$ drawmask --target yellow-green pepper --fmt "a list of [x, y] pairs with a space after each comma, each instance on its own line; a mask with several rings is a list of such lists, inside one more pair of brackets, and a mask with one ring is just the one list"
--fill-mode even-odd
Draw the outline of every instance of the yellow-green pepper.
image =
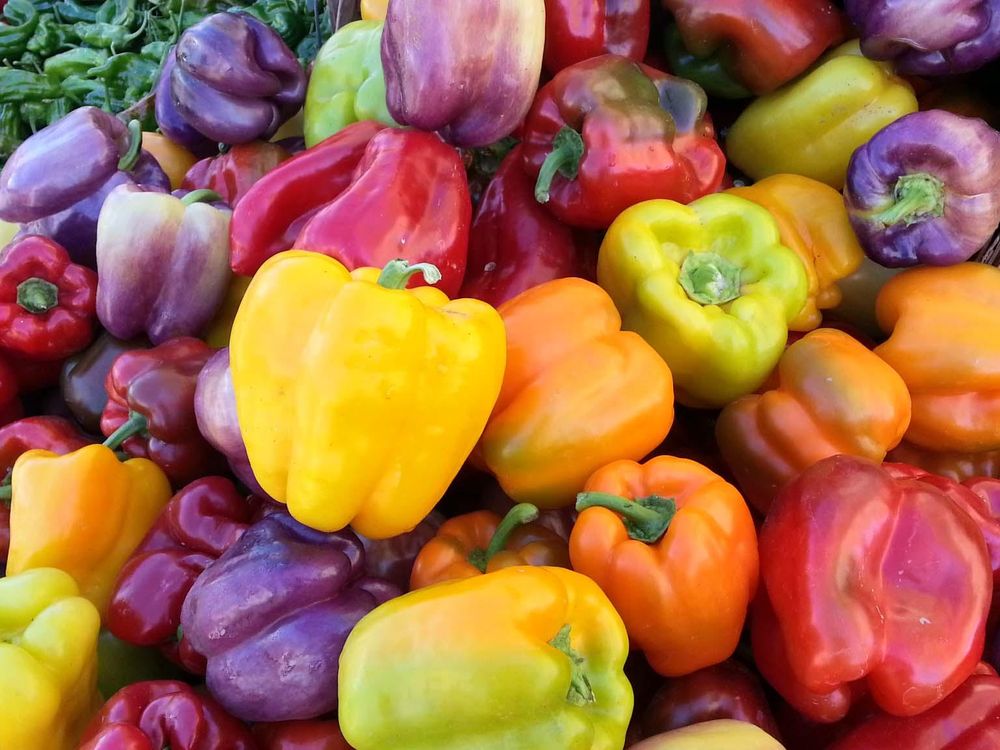
[[609, 228], [600, 250], [597, 274], [600, 285], [610, 294], [622, 316], [623, 328], [639, 333], [663, 357], [673, 374], [679, 401], [692, 406], [719, 407], [758, 388], [773, 369], [785, 347], [789, 324], [798, 316], [806, 303], [809, 283], [805, 266], [797, 254], [781, 243], [778, 225], [766, 209], [751, 201], [728, 194], [712, 194], [686, 205], [666, 200], [646, 201], [624, 211]]

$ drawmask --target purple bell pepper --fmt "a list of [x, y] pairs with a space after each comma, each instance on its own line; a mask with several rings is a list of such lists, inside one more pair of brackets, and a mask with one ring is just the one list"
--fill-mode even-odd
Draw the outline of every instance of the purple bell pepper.
[[971, 72], [1000, 56], [1000, 0], [915, 0], [911, 2], [896, 0], [846, 0], [845, 5], [848, 15], [860, 32], [862, 53], [867, 57], [878, 60], [892, 60], [898, 72], [910, 75], [942, 75]]
[[217, 143], [233, 144], [269, 139], [283, 123], [300, 109], [304, 101], [307, 82], [305, 72], [293, 53], [273, 29], [247, 14], [221, 12], [209, 16], [184, 32], [166, 61], [157, 86], [156, 109], [157, 122], [165, 135], [202, 156], [210, 154]]
[[869, 258], [886, 267], [903, 267], [917, 264], [950, 265], [967, 260], [986, 243], [1000, 224], [1000, 134], [980, 119], [962, 117], [942, 110], [928, 110], [907, 115], [885, 127], [854, 153], [849, 166], [844, 194], [852, 225]]
[[408, 590], [413, 566], [420, 551], [437, 533], [445, 518], [440, 512], [433, 511], [410, 532], [386, 539], [374, 540], [358, 535], [365, 549], [366, 568], [368, 575], [386, 580], [396, 585], [403, 591]]
[[429, 5], [425, 0], [393, 0], [389, 5], [383, 33], [381, 53], [386, 84], [388, 110], [397, 123], [428, 131], [438, 131], [443, 139], [458, 147], [479, 147], [489, 145], [512, 133], [520, 124], [531, 105], [538, 87], [544, 44], [545, 0], [440, 0]]
[[359, 620], [379, 605], [400, 594], [399, 589], [386, 581], [366, 576], [363, 545], [351, 531], [324, 533], [305, 527], [283, 512], [270, 514], [250, 527], [234, 545], [199, 576], [183, 604], [181, 623], [188, 642], [207, 659], [206, 682], [211, 693], [231, 714], [248, 721], [277, 721], [318, 717], [337, 709], [339, 656], [347, 637]]

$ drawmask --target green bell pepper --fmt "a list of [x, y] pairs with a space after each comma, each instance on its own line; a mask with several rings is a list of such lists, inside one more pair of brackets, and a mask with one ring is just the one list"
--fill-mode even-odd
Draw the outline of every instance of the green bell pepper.
[[730, 99], [738, 99], [751, 97], [753, 93], [736, 80], [728, 70], [722, 59], [722, 53], [718, 52], [707, 57], [698, 57], [687, 50], [676, 24], [669, 24], [665, 31], [665, 49], [671, 72], [676, 75], [698, 83], [709, 95]]

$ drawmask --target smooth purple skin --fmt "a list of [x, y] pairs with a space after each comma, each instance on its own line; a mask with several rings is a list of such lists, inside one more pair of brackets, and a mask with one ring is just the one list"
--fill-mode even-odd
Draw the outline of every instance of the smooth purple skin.
[[443, 514], [433, 511], [411, 531], [388, 539], [372, 540], [357, 534], [364, 547], [367, 574], [373, 577], [386, 580], [405, 591], [409, 590], [410, 578], [414, 562], [421, 549], [433, 538], [445, 520]]
[[880, 60], [893, 60], [897, 71], [909, 75], [945, 75], [974, 71], [1000, 55], [1000, 0], [924, 0], [920, 2], [901, 2], [897, 0], [846, 0], [845, 5], [849, 16], [860, 32], [862, 52], [869, 58]]
[[186, 148], [201, 159], [218, 153], [218, 142], [208, 139], [192, 127], [181, 115], [174, 104], [171, 89], [171, 78], [176, 65], [175, 48], [170, 51], [164, 62], [155, 90], [155, 117], [160, 131], [172, 141]]
[[451, 145], [467, 148], [489, 145], [512, 133], [525, 117], [537, 92], [544, 41], [544, 9], [542, 0], [440, 0], [429, 13], [426, 0], [393, 0], [389, 7], [383, 33], [381, 53], [387, 90], [387, 108], [397, 123], [428, 131], [436, 131]]
[[315, 717], [336, 710], [339, 655], [348, 634], [364, 615], [401, 592], [393, 584], [365, 577], [363, 547], [350, 530], [329, 534], [304, 527], [285, 513], [272, 513], [251, 526], [239, 541], [202, 573], [187, 596], [182, 611], [182, 628], [191, 645], [208, 659], [206, 678], [210, 692], [231, 714], [248, 721], [277, 721]]
[[[887, 267], [903, 267], [917, 264], [950, 265], [967, 260], [989, 240], [1000, 222], [1000, 134], [980, 119], [963, 117], [941, 110], [928, 110], [907, 115], [882, 129], [870, 141], [855, 152], [849, 165], [844, 194], [851, 222], [860, 242], [871, 259]], [[871, 216], [893, 204], [893, 190], [902, 175], [928, 173], [944, 184], [944, 211], [942, 216], [915, 217], [913, 223], [884, 224]]]

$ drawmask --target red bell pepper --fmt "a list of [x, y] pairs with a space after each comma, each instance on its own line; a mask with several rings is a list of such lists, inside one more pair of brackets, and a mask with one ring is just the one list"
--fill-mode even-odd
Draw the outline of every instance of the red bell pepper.
[[208, 696], [195, 692], [194, 688], [182, 682], [163, 680], [136, 683], [124, 688], [110, 698], [85, 732], [80, 750], [212, 750], [256, 750], [256, 745], [249, 729], [229, 715]]
[[714, 129], [706, 113], [707, 97], [698, 85], [615, 55], [606, 55], [567, 67], [540, 90], [525, 123], [522, 151], [524, 169], [536, 183], [535, 195], [559, 220], [576, 227], [605, 229], [625, 208], [649, 199], [670, 199], [685, 203], [719, 189], [725, 169], [725, 156], [714, 138]]
[[149, 458], [157, 464], [175, 484], [182, 484], [212, 473], [223, 466], [222, 459], [200, 434], [195, 416], [194, 395], [198, 375], [214, 350], [198, 339], [182, 337], [169, 340], [152, 349], [127, 351], [118, 357], [108, 374], [105, 385], [109, 399], [101, 418], [101, 429], [106, 436], [111, 436], [116, 430], [145, 420], [145, 431], [123, 441], [122, 447], [130, 456]]
[[451, 298], [457, 296], [465, 271], [468, 250], [472, 208], [464, 162], [458, 151], [445, 143], [436, 134], [391, 128], [380, 132], [372, 138], [349, 186], [308, 221], [294, 242], [294, 248], [323, 253], [338, 260], [351, 270], [360, 267], [382, 267], [395, 258], [435, 264], [443, 276], [437, 286]]
[[93, 442], [80, 432], [76, 425], [67, 419], [57, 416], [35, 416], [21, 419], [0, 427], [0, 477], [6, 478], [10, 473], [17, 458], [28, 450], [39, 449], [62, 455], [72, 452]]
[[897, 716], [913, 716], [938, 704], [973, 672], [983, 651], [986, 620], [992, 592], [992, 573], [987, 546], [975, 521], [945, 494], [923, 480], [898, 479], [878, 465], [856, 457], [834, 456], [815, 463], [779, 492], [759, 535], [762, 588], [752, 614], [752, 637], [755, 660], [763, 675], [794, 708], [816, 721], [832, 722], [843, 718], [858, 695], [868, 691], [880, 709]]
[[369, 140], [385, 126], [372, 121], [362, 121], [349, 126], [312, 148], [287, 160], [256, 182], [234, 208], [230, 226], [231, 266], [236, 275], [252, 276], [269, 257], [291, 248], [302, 227], [323, 207], [339, 196], [351, 184], [355, 169], [364, 156]]
[[180, 187], [185, 190], [209, 189], [220, 195], [229, 206], [235, 207], [254, 184], [290, 157], [289, 152], [280, 145], [273, 143], [256, 141], [249, 143], [233, 145], [227, 153], [203, 159], [195, 163], [187, 172]]
[[253, 734], [258, 743], [259, 750], [351, 750], [343, 736], [336, 721], [322, 721], [303, 720], [272, 723], [258, 724], [253, 727]]
[[626, 2], [602, 0], [545, 0], [546, 33], [543, 64], [546, 70], [553, 75], [573, 64], [608, 53], [622, 56], [640, 63], [645, 58], [650, 32], [650, 0], [630, 0]]
[[521, 148], [515, 148], [504, 160], [482, 197], [470, 234], [468, 264], [460, 296], [480, 299], [496, 307], [525, 290], [553, 279], [574, 276], [596, 281], [596, 256], [600, 241], [594, 232], [575, 230], [558, 221], [535, 200], [533, 184], [521, 169]]
[[63, 247], [50, 239], [35, 235], [28, 235], [12, 243], [6, 250], [0, 265], [0, 348], [30, 360], [52, 361], [62, 359], [86, 347], [94, 336], [97, 276], [93, 270], [73, 263]]

